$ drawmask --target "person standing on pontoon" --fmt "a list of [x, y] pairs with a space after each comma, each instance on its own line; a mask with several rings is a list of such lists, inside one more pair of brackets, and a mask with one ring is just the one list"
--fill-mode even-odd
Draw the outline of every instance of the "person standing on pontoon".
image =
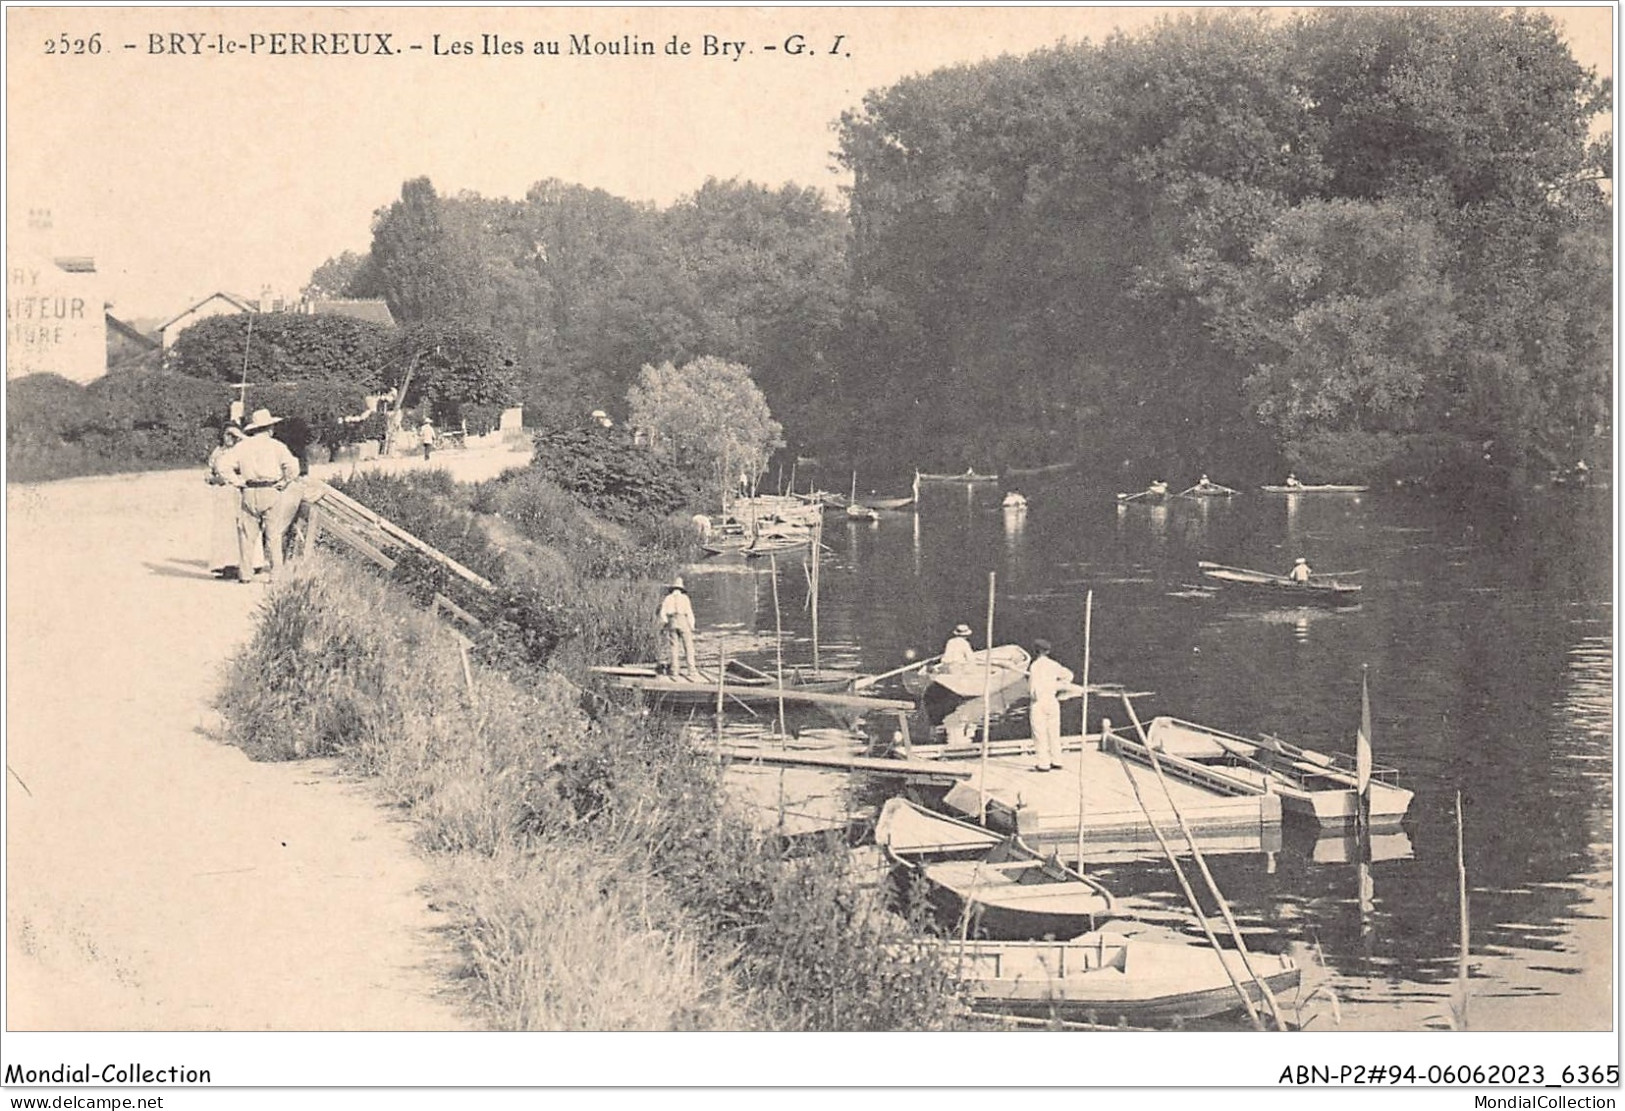
[[696, 663], [694, 643], [695, 617], [682, 577], [676, 577], [670, 585], [658, 611], [659, 622], [668, 642], [671, 677], [676, 678], [683, 676], [680, 663], [686, 657], [687, 668], [686, 677], [698, 681], [701, 677]]
[[1034, 656], [1027, 672], [1030, 698], [1029, 717], [1035, 748], [1035, 772], [1061, 769], [1059, 761], [1060, 741], [1060, 693], [1074, 684], [1074, 673], [1051, 658], [1052, 644], [1047, 639], [1038, 638], [1033, 642]]

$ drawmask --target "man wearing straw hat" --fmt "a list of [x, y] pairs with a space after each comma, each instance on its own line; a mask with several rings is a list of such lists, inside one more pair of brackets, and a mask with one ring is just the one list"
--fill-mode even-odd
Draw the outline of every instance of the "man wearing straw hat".
[[976, 662], [970, 638], [974, 633], [968, 624], [960, 623], [955, 627], [940, 656], [939, 668], [950, 669], [968, 667]]
[[658, 615], [661, 627], [667, 638], [670, 656], [670, 674], [674, 679], [680, 676], [680, 661], [686, 653], [687, 677], [698, 680], [700, 676], [695, 657], [694, 639], [695, 617], [682, 577], [676, 577], [670, 585], [659, 609]]
[[291, 488], [299, 476], [299, 464], [287, 446], [274, 438], [269, 430], [281, 421], [262, 408], [255, 411], [243, 430], [248, 437], [226, 454], [222, 469], [228, 481], [241, 491], [241, 501], [238, 522], [239, 557], [238, 576], [241, 583], [254, 582], [253, 557], [256, 548], [263, 543], [273, 580], [280, 574], [284, 556], [283, 538], [300, 504], [299, 495]]

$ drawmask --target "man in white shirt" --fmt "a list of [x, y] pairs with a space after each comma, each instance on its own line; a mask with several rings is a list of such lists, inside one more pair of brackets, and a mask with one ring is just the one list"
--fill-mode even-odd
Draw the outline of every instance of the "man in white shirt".
[[1047, 639], [1039, 638], [1034, 641], [1034, 657], [1027, 672], [1030, 697], [1029, 719], [1035, 744], [1035, 771], [1059, 770], [1060, 732], [1060, 717], [1059, 696], [1073, 687], [1075, 674], [1051, 658], [1052, 645]]
[[1288, 577], [1295, 583], [1306, 583], [1310, 580], [1312, 572], [1306, 560], [1300, 557], [1296, 559], [1293, 567], [1288, 573]]
[[967, 667], [975, 663], [974, 653], [969, 639], [972, 635], [972, 630], [968, 624], [960, 623], [954, 629], [941, 654], [939, 665], [942, 669]]
[[280, 421], [263, 408], [257, 410], [243, 430], [248, 437], [227, 452], [220, 464], [221, 475], [241, 492], [241, 507], [238, 519], [239, 562], [238, 573], [240, 583], [253, 582], [254, 556], [262, 542], [273, 579], [280, 575], [284, 556], [284, 536], [298, 510], [301, 500], [294, 484], [299, 477], [299, 463], [285, 444], [272, 437], [270, 429]]
[[687, 677], [696, 680], [701, 679], [695, 659], [694, 639], [695, 617], [682, 577], [678, 577], [671, 583], [658, 611], [660, 625], [667, 638], [670, 656], [670, 673], [673, 678], [681, 676], [680, 661], [686, 654]]

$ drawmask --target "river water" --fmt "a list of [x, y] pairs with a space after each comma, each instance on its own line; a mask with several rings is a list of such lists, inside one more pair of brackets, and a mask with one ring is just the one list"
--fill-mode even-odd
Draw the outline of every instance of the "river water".
[[[1256, 946], [1315, 945], [1329, 970], [1344, 1029], [1405, 1030], [1444, 1025], [1457, 991], [1459, 937], [1456, 796], [1461, 793], [1471, 941], [1467, 1024], [1474, 1029], [1609, 1029], [1614, 929], [1612, 504], [1607, 491], [1573, 491], [1501, 505], [1457, 505], [1401, 492], [1284, 496], [1246, 492], [1233, 499], [1170, 499], [1166, 504], [1118, 503], [1114, 492], [1065, 474], [999, 485], [925, 484], [918, 506], [865, 524], [828, 514], [818, 596], [817, 662], [875, 673], [939, 651], [952, 625], [967, 621], [984, 642], [991, 571], [998, 642], [1050, 638], [1062, 663], [1081, 671], [1086, 595], [1092, 590], [1091, 679], [1156, 692], [1135, 705], [1142, 718], [1166, 713], [1241, 734], [1272, 733], [1309, 748], [1350, 752], [1359, 722], [1362, 669], [1369, 680], [1376, 759], [1416, 793], [1401, 834], [1378, 839], [1369, 864], [1354, 847], [1288, 820], [1278, 851], [1212, 855], [1217, 881]], [[776, 566], [697, 565], [690, 583], [703, 634], [725, 633], [742, 658], [771, 667], [777, 638], [787, 663], [813, 661], [812, 608], [803, 556], [791, 555]], [[1242, 599], [1202, 586], [1197, 560], [1284, 571], [1301, 555], [1318, 571], [1360, 571], [1361, 603], [1350, 608], [1294, 607]], [[1167, 864], [1152, 858], [1091, 866], [1116, 893], [1143, 905], [1184, 906]], [[1030, 499], [1024, 514], [1000, 509], [1002, 490], [1015, 487]], [[1121, 703], [1095, 705], [1091, 730], [1103, 711], [1122, 721]]]

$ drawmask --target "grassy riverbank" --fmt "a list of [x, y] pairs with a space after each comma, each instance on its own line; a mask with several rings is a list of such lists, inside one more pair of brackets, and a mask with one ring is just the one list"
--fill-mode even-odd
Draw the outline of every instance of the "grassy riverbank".
[[373, 479], [350, 492], [499, 583], [492, 616], [466, 671], [450, 629], [411, 600], [413, 580], [392, 584], [336, 555], [319, 552], [270, 593], [256, 636], [235, 662], [220, 701], [233, 741], [261, 760], [333, 755], [410, 813], [443, 878], [435, 899], [453, 912], [477, 998], [493, 1029], [933, 1029], [949, 1023], [956, 1012], [952, 983], [936, 960], [907, 943], [910, 933], [853, 881], [844, 844], [791, 855], [741, 822], [726, 805], [715, 760], [698, 756], [665, 720], [585, 693], [577, 683], [581, 664], [629, 646], [651, 648], [653, 600], [689, 540], [671, 527], [630, 528], [593, 522], [564, 493], [529, 472], [483, 486]]

